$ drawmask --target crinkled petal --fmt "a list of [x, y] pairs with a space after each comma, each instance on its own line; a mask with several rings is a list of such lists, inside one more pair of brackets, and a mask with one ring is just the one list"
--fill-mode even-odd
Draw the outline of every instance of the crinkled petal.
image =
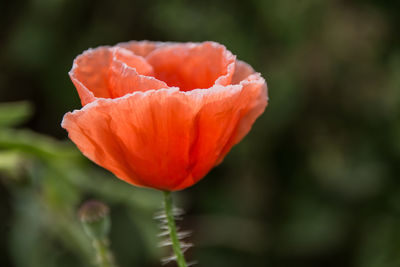
[[113, 47], [112, 50], [113, 55], [112, 59], [113, 63], [115, 61], [119, 61], [124, 63], [131, 68], [135, 69], [135, 70], [138, 74], [143, 75], [152, 76], [153, 74], [153, 69], [151, 65], [141, 56], [136, 55], [129, 50], [123, 48], [117, 47]]
[[199, 88], [209, 88], [215, 84], [224, 85], [230, 85], [235, 66], [235, 57], [222, 45], [212, 42], [206, 42], [198, 44], [191, 43], [179, 44], [171, 44], [160, 47], [147, 55], [146, 59], [153, 67], [156, 78], [165, 82], [170, 86], [174, 86], [178, 87], [183, 91], [187, 91]]
[[229, 141], [226, 144], [220, 154], [217, 163], [219, 164], [234, 145], [238, 143], [247, 135], [255, 121], [264, 111], [268, 103], [267, 85], [264, 79], [258, 74], [252, 74], [245, 80], [240, 83], [243, 87], [242, 93], [240, 97], [241, 107], [240, 106], [239, 118], [238, 122]]
[[175, 88], [154, 90], [129, 94], [123, 97], [114, 99], [99, 99], [79, 110], [65, 115], [62, 125], [68, 132], [70, 138], [87, 157], [115, 174], [119, 178], [135, 185], [173, 191], [180, 190], [192, 185], [205, 176], [248, 131], [256, 118], [260, 115], [267, 103], [266, 94], [266, 87], [263, 79], [255, 75], [237, 85], [222, 86], [217, 85], [207, 90], [196, 90], [188, 92], [182, 92]]
[[[73, 67], [69, 73], [72, 81], [76, 87], [83, 106], [93, 101], [97, 98], [111, 98], [115, 97], [115, 91], [110, 83], [110, 70], [114, 61], [122, 62], [131, 68], [135, 69], [138, 74], [145, 75], [153, 75], [153, 68], [143, 57], [136, 55], [127, 49], [116, 47], [100, 47], [95, 49], [89, 49], [75, 59]], [[124, 90], [128, 92], [130, 90], [126, 89]], [[133, 88], [131, 91], [135, 91]]]
[[152, 77], [141, 75], [136, 72], [136, 70], [130, 67], [126, 64], [120, 61], [116, 60], [112, 62], [110, 70], [109, 77], [110, 93], [112, 98], [122, 97], [127, 94], [132, 93], [136, 91], [140, 91], [155, 90], [163, 88], [168, 88], [167, 84]]
[[184, 101], [184, 95], [176, 88], [166, 90], [148, 91], [144, 93], [139, 92], [115, 99], [99, 99], [80, 110], [65, 115], [62, 125], [68, 132], [70, 138], [87, 157], [112, 172], [118, 177], [132, 184], [165, 190], [172, 190], [184, 180], [192, 180], [189, 168], [189, 160], [187, 150], [190, 145], [192, 133], [193, 115], [194, 109]]
[[89, 49], [77, 57], [74, 61], [73, 67], [69, 73], [70, 77], [77, 89], [79, 95], [81, 99], [82, 106], [95, 100], [96, 97], [108, 98], [110, 96], [108, 88], [108, 82], [106, 78], [108, 75], [108, 70], [110, 62], [111, 62], [112, 54], [109, 47], [101, 47], [94, 49]]
[[255, 73], [254, 69], [248, 64], [245, 62], [240, 60], [236, 60], [235, 69], [235, 71], [232, 78], [232, 84], [237, 84], [246, 79], [250, 75]]
[[[201, 106], [195, 118], [195, 130], [196, 135], [191, 146], [190, 155], [192, 170], [192, 176], [196, 182], [207, 174], [210, 169], [222, 161], [225, 156], [235, 144], [239, 142], [248, 132], [256, 119], [264, 110], [267, 104], [267, 94], [265, 80], [258, 75], [253, 75], [238, 85], [231, 85], [219, 90], [219, 86], [215, 86], [206, 91], [202, 97], [199, 105]], [[199, 102], [199, 90], [190, 92], [191, 102]]]

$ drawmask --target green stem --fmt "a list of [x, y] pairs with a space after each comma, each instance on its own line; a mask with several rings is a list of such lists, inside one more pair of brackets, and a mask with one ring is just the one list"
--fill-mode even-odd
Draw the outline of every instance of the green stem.
[[101, 239], [94, 239], [93, 241], [93, 245], [96, 251], [96, 260], [99, 267], [116, 267], [116, 265], [114, 262], [112, 254], [108, 246], [108, 241], [105, 239], [99, 240]]
[[173, 211], [171, 193], [167, 191], [164, 191], [164, 205], [167, 222], [168, 227], [169, 229], [170, 237], [172, 244], [173, 251], [176, 257], [176, 260], [179, 267], [187, 267], [187, 264], [185, 260], [177, 234], [176, 226]]

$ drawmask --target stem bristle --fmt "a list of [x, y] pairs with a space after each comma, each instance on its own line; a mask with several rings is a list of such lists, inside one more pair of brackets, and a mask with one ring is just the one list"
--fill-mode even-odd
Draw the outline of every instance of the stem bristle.
[[184, 256], [184, 254], [189, 248], [193, 247], [193, 244], [182, 241], [191, 235], [192, 231], [180, 231], [180, 228], [176, 226], [175, 221], [178, 220], [182, 220], [184, 212], [183, 209], [178, 208], [172, 206], [172, 200], [169, 192], [164, 192], [164, 205], [163, 209], [155, 214], [153, 218], [160, 222], [159, 227], [161, 229], [161, 233], [157, 236], [165, 239], [158, 243], [158, 247], [166, 247], [171, 246], [174, 253], [173, 255], [161, 259], [161, 263], [164, 265], [169, 263], [173, 261], [176, 261], [179, 267], [186, 267], [191, 266], [197, 263], [197, 262], [186, 263]]

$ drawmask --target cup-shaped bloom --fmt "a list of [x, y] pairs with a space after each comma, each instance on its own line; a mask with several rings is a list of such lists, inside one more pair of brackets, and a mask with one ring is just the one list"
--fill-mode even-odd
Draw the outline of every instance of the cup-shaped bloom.
[[141, 41], [134, 41], [110, 47], [106, 46], [87, 50], [76, 58], [69, 74], [79, 94], [83, 107], [65, 115], [61, 126], [68, 131], [70, 139], [74, 142], [84, 155], [99, 165], [109, 170], [122, 180], [135, 185], [170, 191], [181, 190], [194, 184], [202, 178], [217, 164], [221, 162], [230, 149], [242, 139], [249, 131], [256, 118], [262, 114], [267, 104], [267, 88], [265, 80], [246, 63], [238, 59], [222, 45], [213, 42], [195, 43], [168, 43]]

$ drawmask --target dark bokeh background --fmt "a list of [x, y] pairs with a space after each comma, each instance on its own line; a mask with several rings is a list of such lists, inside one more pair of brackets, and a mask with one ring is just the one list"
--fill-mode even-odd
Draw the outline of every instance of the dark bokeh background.
[[16, 1], [1, 0], [0, 5], [0, 102], [27, 100], [32, 104], [20, 103], [0, 107], [0, 266], [13, 267], [88, 266], [92, 258], [91, 247], [76, 218], [76, 209], [85, 199], [96, 198], [110, 205], [112, 218], [111, 243], [121, 267], [136, 266], [160, 266], [159, 257], [168, 253], [156, 247], [157, 226], [151, 215], [159, 208], [160, 194], [152, 190], [136, 189], [122, 182], [83, 158], [66, 139], [66, 132], [59, 127], [63, 114], [80, 106], [77, 94], [67, 75], [75, 56], [90, 47], [130, 40], [189, 41], [213, 40], [223, 44], [241, 59], [249, 63], [266, 78], [269, 87], [270, 105], [244, 141], [234, 148], [225, 161], [194, 187], [175, 194], [176, 200], [187, 212], [182, 227], [195, 231], [190, 239], [196, 246], [187, 253], [187, 258], [199, 260], [198, 266], [216, 267], [273, 266], [324, 266], [381, 267], [400, 266], [400, 127], [400, 2], [396, 0], [380, 1], [263, 0], [235, 1], [212, 0], [192, 1], [139, 0], [135, 1], [45, 0]]

